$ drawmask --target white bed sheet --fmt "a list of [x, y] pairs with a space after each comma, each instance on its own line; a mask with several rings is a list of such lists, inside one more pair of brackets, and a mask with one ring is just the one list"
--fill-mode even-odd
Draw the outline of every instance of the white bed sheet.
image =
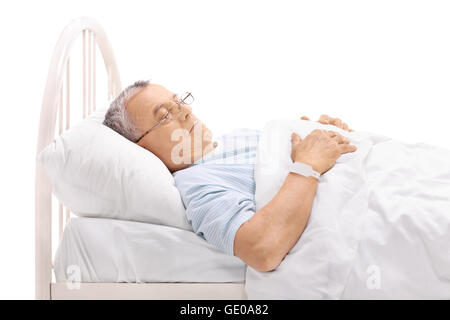
[[74, 281], [78, 271], [82, 282], [244, 282], [246, 269], [246, 265], [236, 257], [227, 255], [219, 251], [193, 232], [171, 227], [137, 222], [96, 218], [77, 218], [70, 219], [64, 231], [62, 240], [57, 250], [54, 261], [55, 277], [57, 281]]
[[314, 129], [334, 130], [349, 138], [358, 149], [355, 153], [343, 154], [337, 161], [335, 166], [320, 178], [307, 226], [296, 244], [274, 272], [262, 273], [248, 267], [246, 278], [246, 292], [249, 300], [258, 299], [450, 299], [450, 150], [423, 143], [406, 143], [369, 132], [346, 132], [333, 126], [300, 120], [277, 120], [267, 124], [261, 135], [255, 171], [256, 190], [255, 195], [256, 208], [260, 208], [276, 194], [288, 172], [291, 151], [290, 136], [294, 131], [304, 138]]

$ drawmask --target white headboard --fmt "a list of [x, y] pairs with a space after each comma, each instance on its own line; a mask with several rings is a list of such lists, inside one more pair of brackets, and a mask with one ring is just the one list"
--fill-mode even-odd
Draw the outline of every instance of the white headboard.
[[[104, 61], [108, 80], [108, 101], [120, 94], [121, 88], [120, 78], [113, 51], [105, 32], [95, 20], [85, 17], [71, 21], [63, 31], [57, 43], [52, 56], [41, 109], [38, 136], [37, 155], [49, 144], [53, 141], [55, 135], [56, 121], [58, 115], [58, 135], [70, 127], [70, 56], [78, 53], [71, 51], [77, 37], [82, 36], [82, 52], [78, 52], [82, 54], [82, 101], [83, 108], [82, 112], [83, 118], [96, 109], [96, 47], [99, 49]], [[36, 164], [35, 187], [35, 292], [37, 299], [49, 299], [50, 295], [52, 276], [52, 187], [50, 181], [41, 167]], [[59, 203], [59, 234], [61, 235], [63, 227], [63, 205]], [[69, 209], [66, 207], [66, 222], [69, 215]], [[65, 125], [62, 123], [65, 118]]]

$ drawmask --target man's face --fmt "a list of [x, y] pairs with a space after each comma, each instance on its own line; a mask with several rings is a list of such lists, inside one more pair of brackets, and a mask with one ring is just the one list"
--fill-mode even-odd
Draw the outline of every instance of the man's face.
[[171, 172], [185, 168], [208, 152], [212, 150], [213, 146], [211, 142], [212, 134], [210, 130], [192, 113], [192, 108], [186, 104], [180, 103], [178, 108], [176, 95], [162, 86], [157, 84], [150, 84], [142, 89], [129, 100], [126, 106], [128, 112], [142, 134], [151, 128], [166, 116], [169, 110], [169, 120], [165, 121], [153, 129], [138, 142], [139, 145], [150, 151], [161, 159]]

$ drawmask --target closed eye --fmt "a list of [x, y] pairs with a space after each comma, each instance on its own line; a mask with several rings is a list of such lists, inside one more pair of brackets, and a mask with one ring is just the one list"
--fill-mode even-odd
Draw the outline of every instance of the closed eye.
[[169, 117], [169, 112], [166, 112], [162, 118], [161, 117], [161, 121], [164, 121], [168, 119]]
[[171, 120], [170, 115], [170, 110], [178, 105], [175, 103], [171, 104], [169, 103], [168, 107], [164, 106], [160, 108], [161, 111], [164, 110], [164, 114], [160, 119], [160, 121], [166, 123], [170, 121]]

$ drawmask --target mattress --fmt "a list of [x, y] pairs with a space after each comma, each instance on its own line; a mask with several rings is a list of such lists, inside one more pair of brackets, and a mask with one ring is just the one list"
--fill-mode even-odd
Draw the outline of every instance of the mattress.
[[55, 277], [57, 282], [78, 280], [84, 282], [244, 282], [246, 266], [239, 258], [222, 253], [193, 232], [171, 227], [137, 222], [108, 219], [75, 217], [70, 219], [64, 231], [63, 236], [54, 258], [54, 265]]

